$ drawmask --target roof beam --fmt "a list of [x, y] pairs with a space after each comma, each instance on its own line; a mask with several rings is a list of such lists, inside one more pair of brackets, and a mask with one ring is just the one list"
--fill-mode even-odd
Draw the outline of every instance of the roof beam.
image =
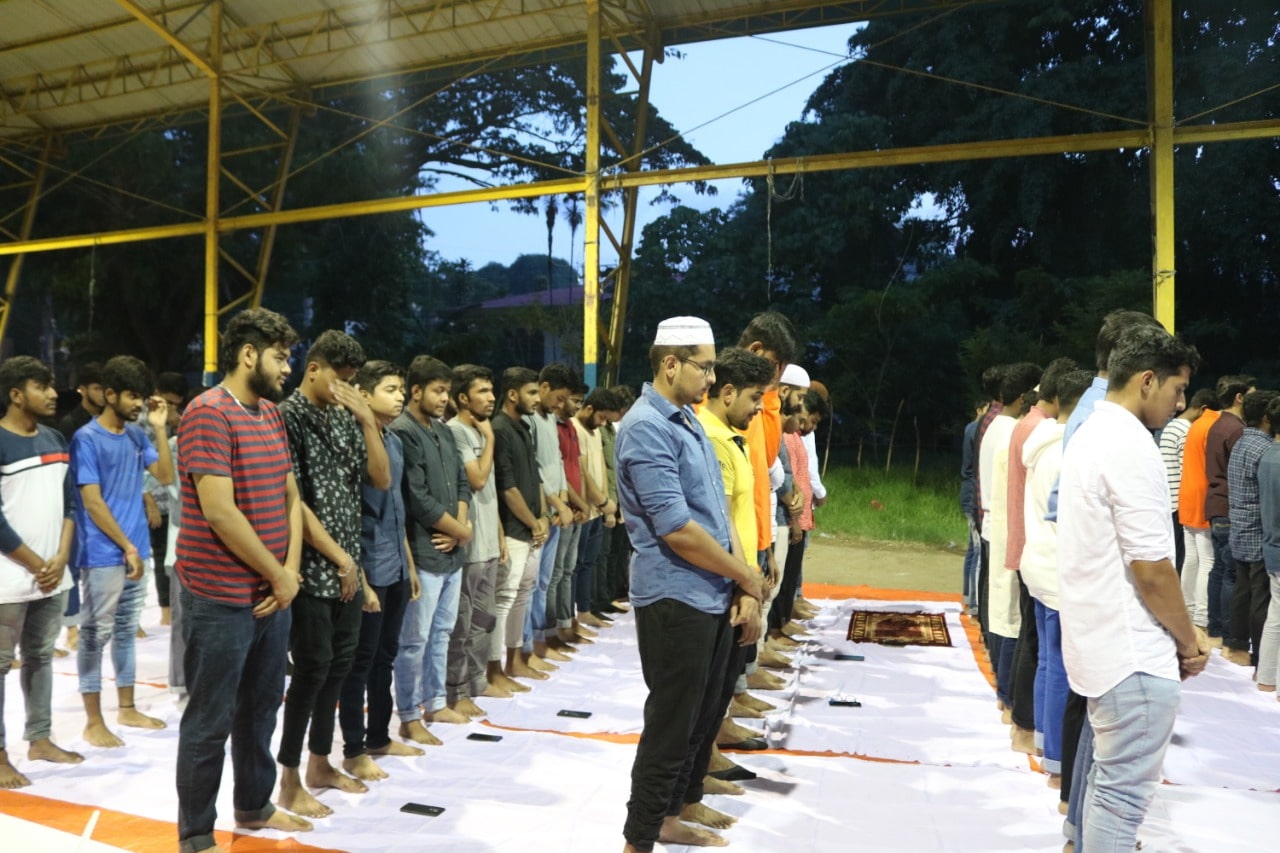
[[131, 14], [140, 22], [159, 36], [192, 64], [203, 72], [207, 77], [216, 77], [217, 73], [205, 58], [201, 56], [175, 35], [168, 30], [163, 24], [155, 19], [132, 0], [117, 0], [118, 4]]

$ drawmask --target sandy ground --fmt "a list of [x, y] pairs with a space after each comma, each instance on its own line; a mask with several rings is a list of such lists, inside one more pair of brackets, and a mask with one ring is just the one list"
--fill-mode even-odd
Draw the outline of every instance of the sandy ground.
[[820, 535], [811, 538], [804, 564], [804, 581], [844, 585], [865, 585], [882, 588], [960, 593], [964, 551], [946, 551], [899, 543], [856, 541]]

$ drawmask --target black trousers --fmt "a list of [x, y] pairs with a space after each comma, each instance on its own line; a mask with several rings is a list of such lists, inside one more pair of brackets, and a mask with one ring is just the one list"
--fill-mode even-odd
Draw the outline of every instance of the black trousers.
[[1036, 625], [1034, 600], [1031, 596], [1019, 572], [1018, 577], [1021, 619], [1021, 626], [1015, 652], [1012, 685], [1012, 715], [1015, 725], [1025, 730], [1035, 730], [1035, 678], [1039, 663], [1038, 656], [1039, 641]]
[[354, 660], [362, 619], [362, 593], [358, 591], [351, 601], [319, 598], [302, 591], [291, 605], [292, 621], [289, 646], [293, 663], [293, 674], [286, 694], [281, 739], [276, 759], [283, 767], [294, 768], [300, 766], [302, 745], [310, 724], [309, 750], [312, 754], [328, 756], [332, 750], [337, 706], [342, 686]]
[[158, 601], [160, 607], [171, 607], [171, 587], [169, 577], [165, 570], [167, 563], [167, 554], [169, 515], [165, 514], [161, 516], [161, 526], [149, 530], [153, 561], [153, 570]]
[[990, 543], [985, 539], [981, 539], [981, 545], [977, 595], [978, 605], [978, 620], [982, 639], [985, 646], [990, 650], [991, 644], [987, 636], [988, 628], [988, 579], [990, 567]]
[[1271, 600], [1269, 577], [1263, 561], [1254, 562], [1236, 561], [1236, 582], [1232, 598], [1232, 608], [1230, 620], [1233, 627], [1233, 634], [1246, 644], [1251, 656], [1252, 666], [1257, 666], [1262, 632], [1266, 619]]
[[615, 527], [609, 543], [608, 579], [605, 593], [611, 601], [627, 597], [629, 590], [629, 569], [632, 550], [630, 539], [624, 524], [620, 523]]
[[1172, 518], [1175, 541], [1175, 567], [1180, 577], [1182, 570], [1185, 558], [1185, 538], [1177, 509], [1173, 509]]
[[807, 547], [808, 533], [805, 533], [800, 542], [790, 544], [782, 571], [782, 577], [778, 591], [768, 615], [768, 627], [773, 630], [780, 630], [790, 620], [795, 601], [799, 594], [802, 576], [803, 559]]
[[356, 649], [352, 665], [341, 686], [340, 695], [339, 719], [344, 741], [344, 758], [353, 758], [366, 754], [368, 749], [380, 749], [390, 743], [389, 728], [393, 710], [392, 684], [393, 680], [393, 664], [399, 648], [399, 636], [410, 591], [410, 581], [405, 578], [389, 585], [372, 587], [380, 603], [380, 610], [375, 613], [362, 613]]
[[723, 715], [722, 696], [734, 635], [727, 612], [717, 615], [704, 613], [673, 599], [664, 599], [635, 609], [638, 647], [644, 678], [649, 691], [644, 710], [644, 725], [633, 764], [624, 838], [639, 851], [652, 851], [665, 817], [678, 815], [693, 784], [700, 786], [706, 770], [706, 760], [697, 768], [702, 755], [710, 756], [710, 746], [703, 753], [703, 741]]
[[[1075, 761], [1082, 729], [1087, 723], [1087, 700], [1073, 691], [1069, 691], [1065, 707], [1062, 730], [1062, 769], [1060, 797], [1062, 802], [1068, 802], [1072, 785], [1076, 782], [1073, 778]], [[1087, 779], [1080, 779], [1079, 784], [1083, 785], [1087, 783]]]

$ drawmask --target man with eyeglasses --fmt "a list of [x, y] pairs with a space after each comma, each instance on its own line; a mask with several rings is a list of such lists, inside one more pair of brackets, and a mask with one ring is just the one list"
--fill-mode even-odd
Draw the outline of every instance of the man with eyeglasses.
[[760, 574], [749, 562], [729, 517], [719, 463], [714, 450], [691, 406], [703, 399], [713, 379], [716, 355], [712, 330], [703, 319], [678, 316], [661, 322], [649, 357], [655, 374], [623, 421], [616, 447], [618, 494], [635, 553], [631, 573], [631, 600], [636, 616], [638, 649], [648, 692], [643, 729], [632, 770], [632, 786], [624, 832], [626, 853], [652, 850], [655, 843], [721, 847], [724, 839], [715, 833], [683, 823], [679, 818], [690, 792], [700, 788], [710, 757], [710, 747], [703, 748], [703, 738], [721, 712], [718, 686], [724, 683], [735, 627], [742, 625], [741, 643], [754, 645], [760, 633]]

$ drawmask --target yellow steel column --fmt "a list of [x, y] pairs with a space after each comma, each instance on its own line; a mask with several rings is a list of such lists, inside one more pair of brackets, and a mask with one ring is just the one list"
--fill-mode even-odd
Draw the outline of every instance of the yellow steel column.
[[1152, 140], [1150, 151], [1150, 190], [1153, 248], [1153, 314], [1171, 333], [1175, 328], [1175, 197], [1174, 172], [1172, 0], [1146, 0], [1146, 45], [1148, 76], [1148, 101]]
[[204, 285], [204, 384], [211, 385], [216, 381], [219, 341], [218, 230], [221, 147], [221, 58], [222, 0], [214, 0], [210, 10], [211, 18], [209, 50], [210, 65], [214, 72], [210, 79], [210, 94], [208, 128], [205, 234]]
[[585, 383], [592, 388], [597, 379], [600, 216], [600, 136], [601, 28], [599, 0], [587, 0], [587, 87], [585, 173], [586, 198], [584, 220], [583, 369]]
[[[272, 197], [272, 210], [278, 212], [283, 208], [284, 197], [299, 130], [302, 109], [300, 105], [295, 105], [291, 111], [286, 146], [282, 152], [277, 174], [277, 178]], [[274, 224], [265, 227], [256, 270], [256, 279], [251, 304], [252, 308], [260, 308], [268, 273], [278, 226]]]
[[[19, 234], [20, 241], [26, 241], [30, 239], [37, 209], [41, 196], [47, 171], [47, 167], [52, 151], [53, 135], [48, 133], [37, 168], [32, 180], [29, 200], [24, 212]], [[0, 345], [6, 336], [25, 255], [16, 253], [13, 257], [6, 278], [3, 299], [0, 299]]]

